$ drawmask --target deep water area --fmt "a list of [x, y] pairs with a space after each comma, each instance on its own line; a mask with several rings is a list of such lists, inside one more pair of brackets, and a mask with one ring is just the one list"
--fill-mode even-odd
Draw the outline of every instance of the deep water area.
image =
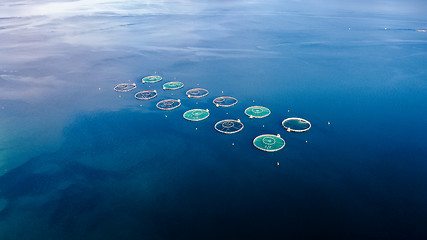
[[[0, 2], [0, 184], [0, 239], [336, 239], [427, 239], [427, 211], [427, 128], [424, 123], [427, 116], [427, 29], [426, 4], [422, 1], [352, 1], [345, 3], [329, 0], [320, 4], [316, 1], [99, 1], [27, 1]], [[285, 141], [284, 149], [274, 152], [261, 151], [252, 145], [254, 138], [263, 134], [279, 134]], [[310, 121], [311, 127], [307, 132], [288, 132], [280, 123], [291, 116]], [[234, 135], [215, 131], [215, 123], [225, 119], [240, 120], [245, 127]], [[201, 121], [187, 121], [182, 114], [189, 109], [209, 109], [209, 117]], [[266, 118], [249, 118], [244, 112], [249, 106], [263, 106], [272, 111]], [[155, 104], [164, 99], [180, 99], [180, 107], [167, 111], [158, 109]], [[216, 106], [212, 101], [219, 96], [231, 96], [239, 101], [231, 107]], [[193, 88], [205, 88], [210, 94], [200, 98], [188, 98], [186, 91]], [[133, 95], [142, 90], [156, 90], [157, 96], [148, 100], [138, 100]], [[136, 83], [136, 89], [126, 92], [113, 91], [119, 83]], [[179, 80], [185, 87], [175, 90], [163, 90], [162, 84]], [[141, 78], [157, 74], [164, 79], [155, 83], [142, 83]]]

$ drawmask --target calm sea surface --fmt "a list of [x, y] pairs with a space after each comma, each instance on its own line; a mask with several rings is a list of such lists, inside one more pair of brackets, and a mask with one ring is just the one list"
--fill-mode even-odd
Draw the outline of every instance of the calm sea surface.
[[[184, 1], [116, 1], [110, 0], [56, 1], [4, 0], [0, 5], [0, 239], [340, 239], [427, 239], [427, 106], [427, 4], [423, 1], [309, 1]], [[260, 151], [252, 145], [253, 138], [262, 134], [280, 134], [287, 144], [282, 150], [272, 153]], [[287, 117], [300, 117], [311, 121], [312, 129], [303, 133], [289, 133], [280, 124]], [[237, 134], [221, 134], [214, 129], [214, 123], [224, 119], [240, 119], [245, 128]], [[210, 109], [210, 117], [198, 123], [185, 120], [181, 114], [192, 108]], [[249, 119], [243, 111], [252, 104], [268, 107], [272, 114], [262, 119]], [[168, 98], [181, 98], [181, 107], [170, 111], [160, 111], [155, 103]], [[230, 108], [217, 108], [211, 101], [218, 96], [233, 96], [240, 101]], [[199, 99], [188, 99], [184, 92], [195, 87], [207, 88], [209, 95]], [[143, 90], [157, 90], [157, 98], [145, 101], [135, 99], [133, 94]], [[137, 89], [121, 94], [112, 90], [118, 83], [136, 83]], [[185, 87], [174, 91], [164, 91], [161, 86], [167, 81], [182, 81]], [[140, 78], [156, 74], [164, 77], [161, 82], [143, 85]]]

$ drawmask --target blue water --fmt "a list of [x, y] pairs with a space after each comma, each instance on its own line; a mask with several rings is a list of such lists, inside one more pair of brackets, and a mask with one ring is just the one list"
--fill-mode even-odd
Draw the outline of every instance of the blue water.
[[[427, 239], [427, 150], [426, 146], [427, 88], [427, 29], [426, 4], [422, 1], [355, 1], [343, 3], [338, 1], [201, 1], [38, 1], [21, 0], [0, 2], [0, 173], [0, 239], [354, 239]], [[253, 138], [262, 134], [280, 134], [287, 143], [282, 150], [272, 153], [262, 152], [252, 145]], [[311, 121], [312, 129], [303, 133], [289, 133], [280, 124], [287, 117], [300, 117]], [[237, 134], [222, 134], [213, 129], [216, 121], [240, 118], [245, 128]], [[210, 109], [210, 117], [198, 123], [185, 120], [181, 114], [192, 108]], [[243, 111], [252, 104], [268, 107], [272, 113], [265, 119], [249, 119]], [[158, 110], [155, 103], [168, 98], [180, 98], [183, 105], [171, 111]], [[217, 108], [211, 101], [221, 95], [236, 97], [240, 102], [229, 108]], [[199, 99], [187, 99], [185, 91], [197, 87], [209, 89], [209, 95]], [[147, 101], [139, 101], [133, 97], [136, 91], [157, 90], [159, 96]], [[127, 93], [114, 92], [113, 87], [122, 82], [137, 83], [137, 89]], [[175, 91], [162, 91], [162, 84], [168, 81], [182, 81], [185, 87]], [[152, 84], [141, 84], [141, 78], [153, 74], [162, 76], [164, 81]]]

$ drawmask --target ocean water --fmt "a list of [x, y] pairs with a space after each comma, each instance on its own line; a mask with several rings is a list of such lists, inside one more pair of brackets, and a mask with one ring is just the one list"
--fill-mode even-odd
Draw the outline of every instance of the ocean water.
[[[427, 4], [423, 1], [302, 1], [115, 1], [111, 0], [55, 1], [5, 0], [0, 5], [0, 239], [340, 239], [427, 239], [427, 128], [425, 123], [427, 94]], [[280, 134], [287, 144], [282, 150], [272, 153], [260, 151], [252, 145], [253, 138], [262, 134]], [[287, 117], [300, 117], [311, 121], [311, 130], [301, 133], [289, 133], [280, 124]], [[245, 129], [235, 134], [221, 134], [214, 129], [214, 123], [224, 119], [241, 119]], [[185, 120], [181, 114], [192, 108], [210, 109], [210, 117], [198, 123]], [[249, 119], [243, 111], [252, 104], [268, 107], [272, 113], [264, 119]], [[156, 108], [157, 101], [178, 97], [183, 105], [171, 111], [162, 111]], [[211, 101], [218, 96], [236, 97], [239, 102], [230, 108], [217, 108]], [[207, 88], [209, 95], [199, 99], [188, 99], [184, 92], [195, 87]], [[157, 90], [159, 96], [147, 101], [134, 99], [135, 92], [143, 90]], [[137, 89], [126, 93], [114, 92], [113, 87], [120, 83], [137, 83]], [[182, 81], [185, 87], [174, 91], [162, 91], [162, 84], [168, 81]], [[155, 74], [164, 77], [160, 83], [142, 84], [140, 78]]]

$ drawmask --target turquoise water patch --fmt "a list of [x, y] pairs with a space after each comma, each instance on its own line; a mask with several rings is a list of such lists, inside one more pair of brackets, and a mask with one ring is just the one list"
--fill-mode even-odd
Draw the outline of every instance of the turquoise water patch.
[[8, 200], [4, 198], [0, 198], [0, 213], [6, 208], [8, 204]]

